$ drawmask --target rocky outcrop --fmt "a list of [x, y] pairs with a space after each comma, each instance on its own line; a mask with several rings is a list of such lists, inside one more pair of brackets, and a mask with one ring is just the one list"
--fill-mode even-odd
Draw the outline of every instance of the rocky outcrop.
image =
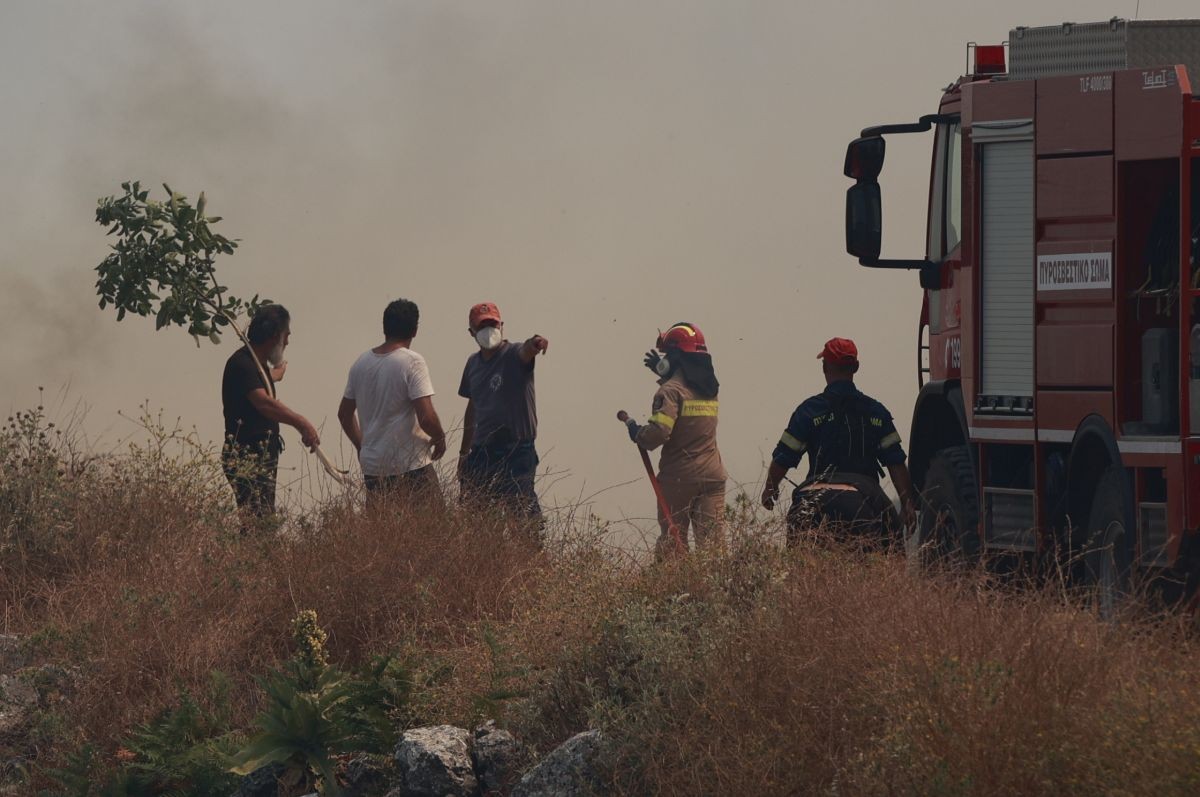
[[483, 795], [498, 795], [507, 793], [507, 789], [514, 784], [519, 776], [523, 750], [519, 742], [510, 732], [497, 728], [494, 721], [489, 721], [475, 728], [471, 753], [475, 772]]
[[446, 725], [413, 729], [405, 732], [395, 750], [395, 758], [401, 781], [401, 793], [413, 797], [473, 797], [478, 787], [470, 752], [471, 737], [467, 730]]
[[603, 738], [600, 732], [594, 730], [576, 734], [550, 753], [522, 777], [512, 792], [512, 797], [561, 797], [565, 795], [592, 795], [604, 793], [603, 780], [598, 763], [603, 747]]
[[347, 797], [379, 797], [386, 792], [395, 774], [392, 768], [381, 763], [377, 757], [367, 756], [360, 756], [349, 761], [345, 766], [343, 794]]
[[0, 634], [0, 673], [10, 674], [29, 665], [29, 660], [24, 644], [19, 636], [12, 634]]
[[29, 663], [20, 637], [10, 634], [0, 634], [0, 741], [14, 739], [24, 732], [31, 723], [39, 707], [39, 692], [29, 672], [21, 672]]
[[37, 689], [26, 677], [5, 674], [0, 676], [0, 740], [12, 739], [23, 733], [33, 721], [39, 706], [39, 697]]
[[53, 717], [69, 712], [69, 702], [77, 692], [81, 676], [77, 669], [48, 665], [32, 666], [26, 640], [13, 634], [0, 634], [0, 796], [31, 794], [28, 778], [30, 766], [38, 751], [29, 734], [30, 728], [46, 717]]

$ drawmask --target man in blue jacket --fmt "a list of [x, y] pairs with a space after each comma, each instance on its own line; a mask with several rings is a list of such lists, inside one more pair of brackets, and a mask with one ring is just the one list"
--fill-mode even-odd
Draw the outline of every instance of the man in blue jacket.
[[806, 452], [809, 458], [808, 478], [794, 491], [792, 506], [788, 514], [788, 544], [794, 546], [803, 530], [829, 523], [858, 534], [885, 539], [901, 530], [901, 522], [879, 483], [885, 467], [900, 496], [906, 526], [915, 520], [916, 504], [900, 438], [889, 412], [882, 404], [858, 390], [853, 379], [859, 368], [857, 347], [851, 340], [833, 337], [817, 356], [823, 361], [826, 390], [806, 400], [795, 410], [775, 449], [762, 496], [762, 505], [772, 510], [778, 497], [779, 485], [788, 470], [798, 465]]

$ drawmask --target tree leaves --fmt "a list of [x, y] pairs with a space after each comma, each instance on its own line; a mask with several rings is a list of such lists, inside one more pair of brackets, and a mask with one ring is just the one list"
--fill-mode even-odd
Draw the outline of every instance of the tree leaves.
[[221, 217], [205, 215], [207, 200], [202, 192], [194, 207], [183, 194], [174, 191], [164, 183], [167, 201], [152, 200], [137, 180], [121, 183], [123, 193], [98, 200], [95, 220], [117, 238], [109, 255], [95, 268], [98, 275], [96, 286], [102, 309], [112, 304], [120, 321], [129, 313], [143, 317], [154, 316], [157, 330], [169, 326], [184, 326], [198, 341], [202, 336], [218, 344], [222, 328], [245, 311], [251, 314], [268, 301], [255, 297], [248, 302], [233, 296], [216, 280], [215, 263], [217, 256], [233, 254], [239, 242], [212, 230]]

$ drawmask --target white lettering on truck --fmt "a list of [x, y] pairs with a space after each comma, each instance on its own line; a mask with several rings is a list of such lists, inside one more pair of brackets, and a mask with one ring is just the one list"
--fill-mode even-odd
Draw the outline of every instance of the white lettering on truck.
[[1108, 92], [1112, 91], [1112, 74], [1107, 75], [1101, 75], [1087, 76], [1079, 78], [1080, 82], [1080, 92], [1085, 93]]

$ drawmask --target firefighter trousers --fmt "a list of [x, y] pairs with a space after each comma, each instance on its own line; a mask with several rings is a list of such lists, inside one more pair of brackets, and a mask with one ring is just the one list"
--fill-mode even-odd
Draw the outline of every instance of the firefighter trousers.
[[792, 505], [788, 513], [788, 527], [787, 542], [790, 547], [798, 544], [805, 532], [824, 527], [842, 540], [857, 539], [861, 542], [888, 545], [897, 538], [902, 527], [892, 502], [876, 481], [856, 474], [837, 473], [823, 482], [806, 484], [794, 490]]
[[[689, 529], [694, 529], [697, 546], [723, 546], [723, 532], [725, 481], [677, 482], [660, 482], [664, 498], [671, 511], [671, 516], [679, 532], [684, 545], [688, 545]], [[656, 545], [656, 554], [659, 558], [674, 551], [675, 544], [661, 505], [658, 510], [660, 535]]]

